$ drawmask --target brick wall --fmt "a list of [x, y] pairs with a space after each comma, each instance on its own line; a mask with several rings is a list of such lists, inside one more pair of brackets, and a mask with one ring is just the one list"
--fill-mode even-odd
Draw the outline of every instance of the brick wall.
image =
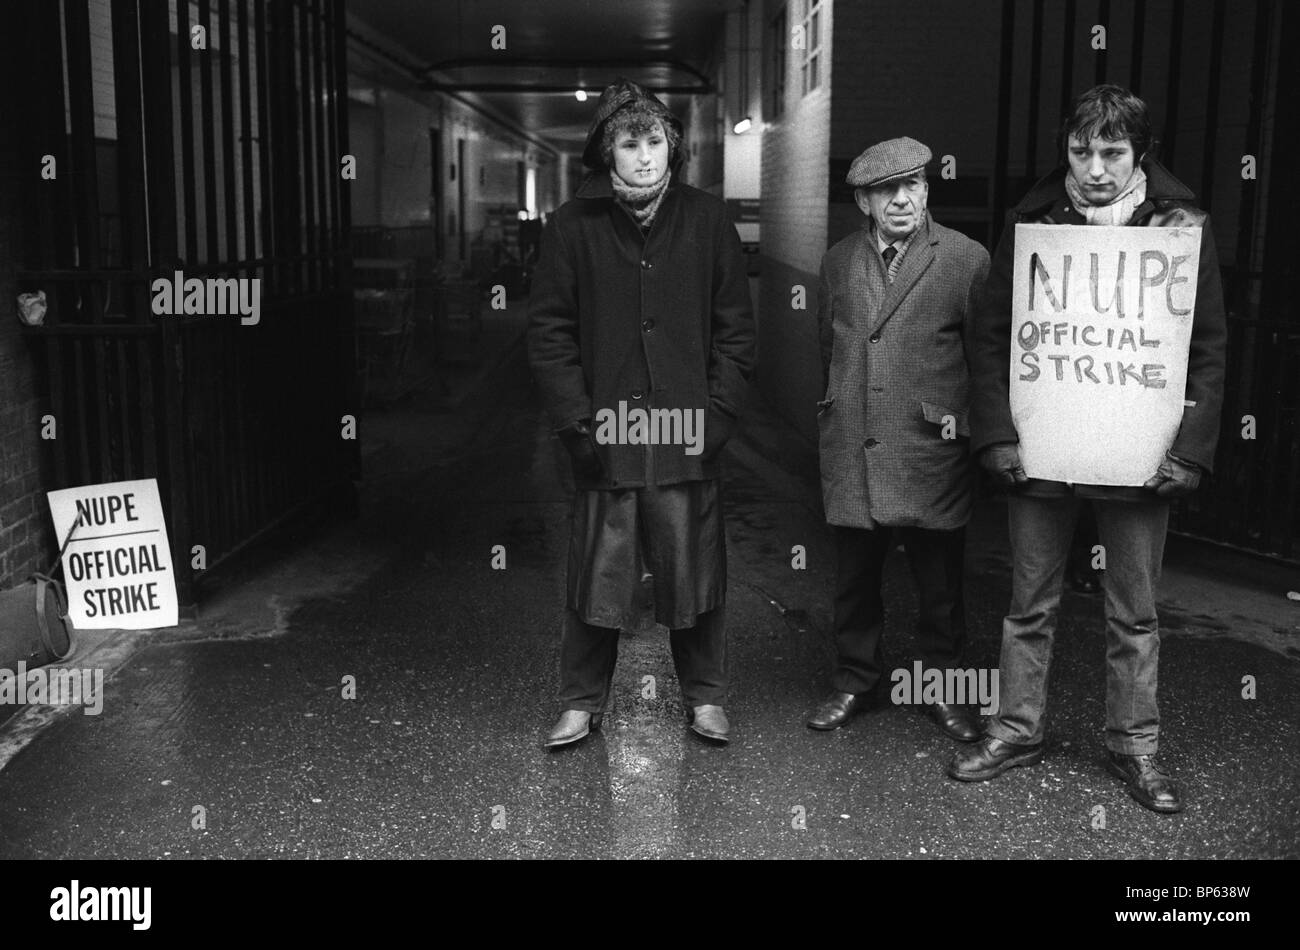
[[[0, 590], [17, 585], [39, 567], [44, 570], [53, 554], [41, 473], [40, 406], [32, 351], [21, 333], [16, 311], [15, 271], [22, 258], [23, 235], [20, 229], [20, 196], [30, 189], [40, 187], [37, 168], [19, 169], [15, 150], [17, 136], [6, 136], [0, 143]], [[0, 96], [0, 127], [13, 131], [17, 126], [15, 95]], [[9, 90], [20, 88], [13, 80], [4, 85]], [[0, 75], [13, 72], [7, 65], [0, 70]]]

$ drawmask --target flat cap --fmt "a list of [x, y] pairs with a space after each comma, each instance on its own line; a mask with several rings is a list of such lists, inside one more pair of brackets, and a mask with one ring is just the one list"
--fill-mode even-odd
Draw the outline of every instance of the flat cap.
[[854, 187], [870, 187], [921, 170], [933, 158], [930, 149], [920, 142], [909, 137], [901, 137], [883, 141], [871, 146], [858, 155], [852, 164], [846, 178], [847, 184]]

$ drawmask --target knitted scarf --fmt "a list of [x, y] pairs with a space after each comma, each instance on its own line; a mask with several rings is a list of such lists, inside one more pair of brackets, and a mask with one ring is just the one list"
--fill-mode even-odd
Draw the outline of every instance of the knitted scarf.
[[1142, 169], [1138, 167], [1124, 190], [1113, 199], [1105, 204], [1092, 204], [1074, 179], [1073, 175], [1066, 173], [1065, 184], [1067, 193], [1075, 207], [1085, 217], [1087, 225], [1103, 225], [1126, 226], [1132, 218], [1138, 206], [1145, 202], [1147, 179]]
[[610, 175], [615, 198], [631, 212], [639, 225], [649, 227], [657, 212], [665, 194], [672, 173], [670, 169], [654, 184], [645, 186], [633, 185], [626, 182], [611, 168]]

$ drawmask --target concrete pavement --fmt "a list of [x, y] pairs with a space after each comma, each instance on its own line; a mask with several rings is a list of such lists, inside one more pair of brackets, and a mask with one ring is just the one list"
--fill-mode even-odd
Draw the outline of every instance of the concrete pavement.
[[[1162, 593], [1162, 758], [1185, 783], [1189, 805], [1181, 816], [1157, 816], [1139, 807], [1102, 767], [1103, 630], [1100, 598], [1066, 594], [1053, 675], [1050, 744], [1045, 762], [989, 783], [959, 784], [942, 774], [954, 744], [907, 706], [873, 710], [833, 734], [808, 731], [802, 720], [829, 686], [832, 547], [818, 508], [813, 451], [755, 399], [741, 436], [728, 448], [729, 621], [734, 743], [708, 747], [687, 732], [664, 630], [648, 625], [622, 634], [614, 700], [603, 732], [571, 749], [546, 754], [539, 741], [555, 716], [556, 658], [567, 539], [568, 493], [562, 453], [539, 412], [518, 339], [521, 315], [513, 311], [494, 327], [498, 358], [460, 399], [424, 395], [364, 418], [363, 518], [280, 541], [180, 628], [112, 641], [128, 644], [111, 659], [101, 716], [26, 711], [5, 725], [0, 750], [0, 857], [491, 857], [1198, 858], [1299, 856], [1300, 605], [1284, 599], [1289, 578], [1276, 568], [1172, 543]], [[969, 665], [996, 668], [1000, 619], [1010, 589], [1003, 506], [985, 501], [968, 535]], [[912, 665], [912, 587], [903, 558], [887, 565], [888, 649], [893, 665]], [[791, 568], [793, 545], [806, 547], [807, 569]], [[505, 546], [505, 570], [491, 567], [495, 545]], [[1255, 677], [1256, 699], [1242, 698], [1244, 676]]]

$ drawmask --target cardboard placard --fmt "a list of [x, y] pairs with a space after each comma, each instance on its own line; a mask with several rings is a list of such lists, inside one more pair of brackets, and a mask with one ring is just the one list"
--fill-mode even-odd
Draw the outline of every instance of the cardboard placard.
[[62, 557], [71, 620], [76, 629], [148, 629], [176, 625], [178, 616], [175, 578], [161, 500], [155, 478], [72, 488], [49, 492], [47, 498], [60, 544], [76, 524]]
[[1196, 295], [1201, 229], [1016, 224], [1010, 363], [1010, 408], [1020, 441], [1021, 463], [1029, 477], [1092, 485], [1139, 486], [1151, 478], [1177, 435], [1184, 408], [1188, 355]]

